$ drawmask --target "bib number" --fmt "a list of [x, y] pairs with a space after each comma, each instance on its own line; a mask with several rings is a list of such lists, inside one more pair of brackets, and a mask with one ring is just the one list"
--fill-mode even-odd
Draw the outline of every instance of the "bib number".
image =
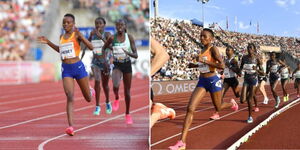
[[276, 73], [278, 69], [278, 65], [274, 65], [270, 68], [270, 72], [275, 73]]
[[230, 75], [229, 68], [225, 68], [224, 71], [224, 77], [226, 78], [230, 78], [231, 76]]
[[199, 69], [201, 73], [206, 73], [210, 72], [209, 67], [207, 64], [204, 64], [199, 62], [198, 65], [199, 65]]
[[252, 68], [256, 66], [256, 64], [244, 64], [244, 68], [246, 73], [250, 74], [254, 74], [256, 71]]
[[60, 52], [60, 53], [62, 60], [68, 59], [76, 57], [75, 50], [74, 51], [74, 46], [73, 42], [67, 42], [69, 43], [60, 44], [59, 48]]
[[114, 57], [118, 60], [124, 60], [126, 57], [126, 55], [124, 51], [122, 50], [126, 48], [123, 46], [115, 46], [113, 47], [113, 51]]
[[102, 48], [104, 44], [105, 43], [101, 40], [92, 40], [92, 44], [94, 48], [93, 51], [94, 53], [98, 55], [102, 55]]

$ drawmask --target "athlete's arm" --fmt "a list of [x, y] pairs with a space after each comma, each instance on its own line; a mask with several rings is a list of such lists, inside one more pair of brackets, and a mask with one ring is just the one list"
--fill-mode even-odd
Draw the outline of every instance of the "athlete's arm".
[[269, 59], [267, 62], [266, 71], [267, 76], [268, 75], [270, 71], [270, 63], [271, 63]]
[[233, 65], [230, 69], [234, 72], [238, 74], [240, 73], [239, 66], [238, 68], [238, 63], [236, 59], [233, 59]]
[[206, 63], [207, 65], [220, 69], [224, 69], [225, 67], [225, 63], [224, 65], [223, 59], [222, 59], [218, 49], [216, 48], [218, 47], [213, 46], [211, 50], [212, 57], [217, 61], [216, 63], [214, 62], [206, 61], [202, 60], [202, 63]]
[[167, 53], [165, 48], [158, 43], [154, 38], [151, 38], [151, 48], [150, 46], [151, 52], [154, 56], [153, 60], [152, 58], [151, 69], [151, 76], [155, 74], [164, 64], [168, 61], [169, 57], [168, 53]]
[[130, 45], [132, 50], [132, 53], [129, 52], [124, 50], [125, 53], [131, 57], [135, 58], [136, 60], [138, 57], [138, 56], [135, 44], [134, 38], [129, 34], [128, 33], [128, 37], [130, 41]]
[[[105, 32], [105, 39], [102, 40], [106, 43], [107, 40], [112, 36], [110, 32]], [[111, 44], [107, 47], [112, 50], [112, 46]]]
[[258, 64], [256, 65], [258, 65], [258, 69], [255, 70], [259, 73], [259, 74], [264, 75], [264, 72], [262, 66], [262, 61], [261, 63], [260, 59], [257, 59]]
[[241, 61], [240, 70], [241, 72], [243, 69], [244, 65], [245, 61], [244, 63], [245, 56], [243, 56]]
[[57, 46], [57, 45], [53, 43], [44, 36], [40, 36], [39, 38], [38, 36], [38, 42], [49, 45], [49, 46], [55, 50], [55, 51], [59, 52], [59, 46]]
[[77, 39], [79, 39], [79, 41], [82, 41], [87, 47], [88, 48], [91, 50], [93, 50], [93, 46], [90, 41], [89, 41], [83, 36], [81, 32], [79, 32], [79, 30], [75, 27], [74, 31], [76, 35]]

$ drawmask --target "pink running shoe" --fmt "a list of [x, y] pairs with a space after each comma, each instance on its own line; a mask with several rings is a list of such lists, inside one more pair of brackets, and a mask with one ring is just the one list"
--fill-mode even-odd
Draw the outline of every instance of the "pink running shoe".
[[238, 105], [234, 99], [231, 99], [232, 107], [231, 108], [235, 111], [239, 110], [238, 109]]
[[255, 112], [259, 112], [259, 108], [258, 107], [254, 107], [253, 111]]
[[114, 100], [113, 105], [113, 110], [116, 111], [119, 109], [119, 100]]
[[74, 128], [70, 126], [71, 127], [66, 128], [65, 133], [66, 131], [66, 135], [67, 134], [70, 136], [74, 136]]
[[125, 116], [126, 122], [126, 124], [133, 124], [133, 122], [132, 118], [130, 114], [129, 114]]
[[219, 112], [215, 112], [210, 118], [212, 120], [219, 120], [220, 118], [219, 114], [217, 113]]
[[167, 147], [171, 150], [185, 150], [186, 146], [186, 144], [182, 142], [182, 140], [178, 141], [177, 142], [174, 146]]

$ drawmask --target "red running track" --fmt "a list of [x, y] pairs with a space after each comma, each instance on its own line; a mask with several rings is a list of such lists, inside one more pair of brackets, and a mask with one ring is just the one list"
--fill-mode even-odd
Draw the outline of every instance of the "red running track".
[[[0, 149], [6, 150], [35, 149], [56, 150], [60, 149], [67, 150], [92, 150], [135, 149], [148, 149], [149, 127], [149, 83], [148, 79], [139, 79], [133, 78], [131, 93], [131, 108], [130, 108], [134, 123], [133, 125], [125, 125], [125, 102], [123, 96], [123, 87], [121, 84], [120, 91], [121, 100], [119, 110], [109, 115], [105, 114], [104, 93], [101, 92], [100, 102], [102, 110], [100, 116], [94, 116], [93, 111], [95, 106], [95, 102], [87, 103], [84, 99], [78, 86], [76, 84], [75, 91], [74, 120], [75, 136], [71, 137], [63, 133], [68, 124], [65, 110], [66, 104], [66, 100], [61, 82], [53, 82], [34, 84], [18, 85], [0, 86]], [[112, 86], [110, 83], [110, 97], [112, 103], [114, 99], [112, 90]]]
[[[267, 96], [271, 99], [267, 105], [262, 104], [263, 98], [261, 94], [257, 94], [260, 111], [258, 112], [253, 112], [254, 123], [247, 125], [246, 120], [248, 116], [247, 104], [239, 104], [239, 111], [234, 112], [230, 109], [222, 110], [220, 114], [222, 119], [216, 121], [208, 119], [215, 111], [208, 92], [207, 94], [198, 106], [194, 115], [194, 119], [187, 137], [187, 149], [225, 149], [232, 145], [236, 141], [245, 134], [266, 118], [277, 109], [274, 108], [275, 102], [271, 93], [269, 85], [266, 85]], [[179, 94], [159, 96], [155, 97], [155, 102], [161, 102], [170, 107], [175, 109], [177, 117], [173, 120], [162, 120], [153, 126], [151, 133], [151, 149], [166, 149], [170, 146], [175, 144], [180, 138], [188, 101], [190, 97], [191, 93], [183, 93]], [[290, 82], [287, 86], [288, 92], [290, 95], [290, 101], [285, 103], [281, 102], [280, 108], [296, 98], [296, 91]], [[225, 101], [229, 101], [229, 99], [234, 98], [234, 93], [230, 89], [226, 94]], [[279, 84], [276, 89], [278, 92], [282, 101], [282, 94], [281, 85]], [[295, 142], [285, 143], [293, 145], [291, 144]], [[296, 147], [295, 145], [290, 147]]]

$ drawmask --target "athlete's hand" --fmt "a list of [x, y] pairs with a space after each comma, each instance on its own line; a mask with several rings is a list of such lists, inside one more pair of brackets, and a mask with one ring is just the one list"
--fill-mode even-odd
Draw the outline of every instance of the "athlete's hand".
[[94, 30], [92, 30], [91, 34], [94, 35], [98, 35], [96, 36], [100, 39], [102, 39], [102, 37], [98, 30], [97, 29], [96, 27]]
[[203, 59], [200, 55], [198, 58], [198, 62], [202, 63], [206, 63], [205, 59]]
[[37, 40], [39, 43], [48, 44], [49, 40], [45, 37], [43, 36], [41, 36], [37, 38]]
[[198, 64], [190, 63], [188, 64], [188, 68], [197, 68], [198, 66]]
[[127, 52], [124, 48], [122, 48], [123, 52], [127, 55], [129, 54], [128, 50]]

